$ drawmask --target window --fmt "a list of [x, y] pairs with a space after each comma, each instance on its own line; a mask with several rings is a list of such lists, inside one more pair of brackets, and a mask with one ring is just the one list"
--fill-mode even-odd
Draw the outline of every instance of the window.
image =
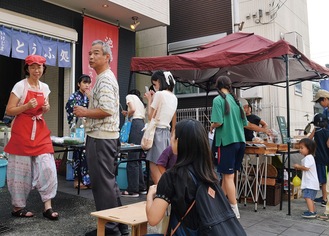
[[[197, 38], [170, 43], [168, 45], [168, 53], [171, 55], [181, 54], [183, 53], [192, 52], [197, 50], [199, 46], [209, 43], [224, 37], [228, 34], [226, 33], [222, 33], [218, 34]], [[179, 96], [189, 97], [196, 96], [200, 95], [205, 93], [205, 90], [188, 84], [177, 83], [174, 90], [175, 94]]]
[[175, 86], [175, 93], [176, 95], [193, 94], [197, 93], [198, 94], [207, 92], [203, 89], [199, 88], [195, 86], [189, 85], [190, 84], [177, 83]]
[[302, 95], [302, 83], [301, 82], [296, 84], [295, 85], [295, 94], [300, 95]]

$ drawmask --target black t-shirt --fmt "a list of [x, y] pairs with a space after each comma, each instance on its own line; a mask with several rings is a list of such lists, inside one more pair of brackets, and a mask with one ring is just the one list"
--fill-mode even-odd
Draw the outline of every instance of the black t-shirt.
[[329, 150], [326, 144], [327, 140], [329, 137], [329, 129], [317, 128], [315, 130], [314, 139], [315, 143], [316, 141], [317, 148], [316, 146], [315, 160], [317, 164], [325, 165], [329, 165]]
[[[175, 214], [178, 220], [184, 215], [194, 199], [196, 194], [196, 185], [188, 171], [187, 167], [182, 167], [176, 170], [176, 168], [172, 168], [165, 172], [161, 177], [158, 183], [157, 187], [156, 198], [160, 198], [166, 201], [171, 204], [171, 215]], [[195, 206], [193, 207], [184, 220], [184, 224], [189, 228], [194, 229], [198, 229], [198, 218]]]
[[[246, 117], [249, 122], [258, 126], [259, 126], [261, 119], [261, 118], [256, 115], [252, 114]], [[245, 128], [244, 130], [246, 141], [252, 141], [252, 140], [254, 137], [253, 132], [255, 131], [250, 130]]]

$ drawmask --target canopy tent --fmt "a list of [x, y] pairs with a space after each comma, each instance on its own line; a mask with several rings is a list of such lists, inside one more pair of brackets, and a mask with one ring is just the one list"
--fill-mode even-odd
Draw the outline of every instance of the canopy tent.
[[[219, 75], [228, 75], [232, 82], [233, 87], [238, 88], [245, 88], [262, 85], [273, 85], [285, 82], [287, 103], [287, 135], [290, 143], [290, 123], [289, 90], [290, 82], [294, 81], [298, 82], [306, 80], [312, 80], [326, 78], [329, 74], [329, 69], [325, 68], [310, 60], [293, 46], [283, 40], [274, 42], [263, 37], [250, 33], [234, 33], [213, 42], [200, 47], [197, 51], [175, 55], [156, 57], [134, 57], [131, 61], [131, 75], [135, 72], [150, 75], [156, 70], [166, 70], [170, 71], [178, 82], [185, 83], [202, 88], [207, 92], [215, 89], [215, 81]], [[288, 166], [290, 166], [290, 145], [288, 145], [288, 155], [287, 153]], [[288, 198], [288, 213], [290, 216], [290, 198]], [[288, 181], [288, 193], [290, 196], [290, 181]], [[288, 173], [290, 178], [290, 172], [288, 167]], [[129, 83], [131, 84], [132, 75]]]
[[263, 37], [250, 33], [234, 33], [213, 42], [200, 47], [198, 51], [183, 54], [155, 57], [134, 57], [131, 61], [131, 71], [146, 74], [150, 74], [156, 70], [167, 70], [171, 71], [177, 81], [190, 84], [204, 89], [207, 91], [215, 90], [214, 86], [215, 80], [219, 75], [229, 75], [234, 87], [238, 88], [262, 85], [271, 85], [286, 82], [286, 61], [289, 60], [289, 81], [299, 81], [322, 78], [329, 74], [329, 69], [323, 67], [310, 60], [286, 41], [282, 40], [274, 42]]

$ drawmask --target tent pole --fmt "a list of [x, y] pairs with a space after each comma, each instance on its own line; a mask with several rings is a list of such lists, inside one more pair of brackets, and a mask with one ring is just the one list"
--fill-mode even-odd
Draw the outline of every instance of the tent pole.
[[206, 109], [205, 110], [207, 116], [208, 112], [207, 114], [208, 101], [209, 91], [207, 91], [206, 94], [206, 108], [205, 106]]
[[[206, 101], [205, 114], [207, 117], [211, 117], [209, 116], [208, 115], [208, 101], [209, 91], [207, 88], [206, 95]], [[204, 127], [207, 128], [208, 120], [209, 119], [205, 119], [205, 122]]]
[[290, 111], [289, 92], [289, 57], [287, 54], [283, 57], [285, 58], [286, 70], [286, 96], [287, 102], [286, 100], [287, 106], [287, 134], [288, 142], [287, 140], [288, 149], [287, 156], [288, 166], [287, 170], [288, 174], [288, 214], [286, 215], [291, 215], [291, 200], [290, 196], [291, 192], [291, 186], [290, 181], [291, 183], [290, 176], [290, 144], [291, 140], [290, 133]]

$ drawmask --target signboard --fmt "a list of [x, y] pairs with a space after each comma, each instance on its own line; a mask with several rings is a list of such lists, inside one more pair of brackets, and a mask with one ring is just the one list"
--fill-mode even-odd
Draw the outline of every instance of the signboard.
[[11, 57], [24, 60], [28, 55], [40, 55], [46, 58], [46, 65], [71, 68], [71, 44], [68, 42], [61, 42], [57, 40], [36, 35], [12, 29], [8, 29], [2, 26], [0, 29], [0, 55], [9, 57], [11, 51]]
[[289, 139], [287, 130], [287, 126], [286, 122], [285, 117], [281, 116], [277, 116], [277, 118], [279, 129], [281, 134], [282, 142], [285, 144], [289, 142]]
[[89, 75], [92, 81], [90, 86], [93, 87], [95, 83], [96, 73], [89, 65], [89, 52], [91, 48], [92, 42], [95, 40], [101, 40], [107, 43], [111, 49], [112, 53], [112, 60], [110, 63], [110, 68], [116, 77], [117, 78], [118, 53], [119, 32], [118, 27], [86, 16], [84, 16], [83, 29], [82, 61], [82, 65], [83, 73]]

